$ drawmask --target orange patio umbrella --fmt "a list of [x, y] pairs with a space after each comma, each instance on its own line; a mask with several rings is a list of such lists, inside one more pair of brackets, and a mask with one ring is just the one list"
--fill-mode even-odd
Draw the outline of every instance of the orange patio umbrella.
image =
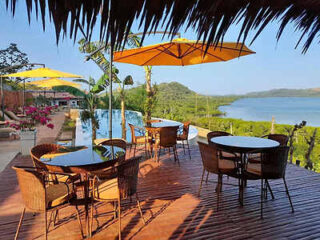
[[190, 40], [182, 38], [178, 38], [170, 42], [161, 43], [153, 45], [121, 51], [115, 52], [113, 58], [114, 62], [128, 63], [143, 66], [171, 65], [180, 66], [199, 64], [214, 62], [228, 61], [235, 58], [256, 53], [241, 43], [229, 42], [220, 43], [217, 45], [210, 45], [206, 51], [207, 44], [203, 42]]

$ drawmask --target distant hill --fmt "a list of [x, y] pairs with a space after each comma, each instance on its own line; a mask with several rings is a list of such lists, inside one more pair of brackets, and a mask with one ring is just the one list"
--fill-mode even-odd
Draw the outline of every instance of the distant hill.
[[246, 97], [320, 97], [320, 88], [299, 89], [286, 89], [282, 88], [284, 89], [274, 89], [266, 91], [256, 92], [252, 92], [245, 95], [243, 96]]

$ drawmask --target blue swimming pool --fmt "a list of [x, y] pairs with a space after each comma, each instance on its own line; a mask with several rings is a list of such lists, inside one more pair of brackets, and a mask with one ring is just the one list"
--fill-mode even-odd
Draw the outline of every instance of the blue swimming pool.
[[[84, 145], [91, 145], [91, 124], [86, 122], [86, 124], [79, 119], [77, 119], [76, 130], [76, 139], [75, 143], [77, 146]], [[98, 109], [96, 112], [96, 116], [99, 120], [100, 127], [97, 132], [97, 138], [107, 138], [108, 136], [109, 117], [108, 110], [104, 110]], [[128, 123], [132, 124], [136, 126], [143, 127], [143, 121], [141, 112], [131, 111], [126, 111], [127, 133], [127, 141], [131, 143], [131, 136], [130, 129]], [[115, 109], [112, 113], [113, 134], [113, 138], [121, 138], [122, 133], [121, 124], [121, 110]], [[198, 132], [194, 127], [190, 127], [190, 132], [189, 139], [195, 138]], [[172, 123], [175, 121], [168, 120], [164, 120]]]

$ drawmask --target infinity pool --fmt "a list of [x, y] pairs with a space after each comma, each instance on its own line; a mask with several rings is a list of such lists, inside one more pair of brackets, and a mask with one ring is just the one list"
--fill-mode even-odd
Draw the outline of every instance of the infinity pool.
[[[77, 146], [84, 145], [91, 145], [91, 126], [90, 122], [83, 122], [79, 119], [77, 119], [76, 128], [76, 139], [75, 143]], [[96, 112], [96, 116], [99, 120], [100, 127], [97, 131], [97, 138], [107, 138], [108, 136], [109, 117], [108, 110], [104, 110], [98, 109]], [[127, 141], [131, 143], [131, 133], [129, 128], [128, 123], [132, 124], [136, 126], [142, 127], [144, 126], [142, 118], [142, 114], [140, 112], [130, 111], [126, 111], [127, 133]], [[121, 119], [121, 110], [114, 109], [112, 113], [113, 138], [122, 138]], [[194, 127], [190, 127], [189, 134], [189, 139], [192, 139], [196, 137], [198, 133]], [[162, 120], [169, 122], [175, 122], [170, 120]]]

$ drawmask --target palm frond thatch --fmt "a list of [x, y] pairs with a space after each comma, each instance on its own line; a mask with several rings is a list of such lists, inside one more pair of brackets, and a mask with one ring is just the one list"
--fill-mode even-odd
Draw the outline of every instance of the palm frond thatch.
[[[306, 52], [315, 38], [319, 37], [320, 23], [320, 1], [316, 0], [129, 0], [70, 0], [66, 1], [56, 0], [25, 0], [29, 22], [31, 13], [35, 10], [36, 16], [41, 15], [42, 23], [45, 28], [45, 15], [47, 10], [55, 26], [57, 43], [59, 41], [61, 33], [75, 39], [78, 31], [85, 31], [89, 39], [96, 24], [100, 26], [100, 40], [104, 40], [114, 46], [124, 45], [134, 20], [140, 19], [140, 25], [144, 33], [142, 40], [149, 31], [154, 31], [163, 26], [168, 33], [175, 34], [184, 26], [195, 30], [199, 39], [206, 41], [210, 44], [216, 44], [223, 41], [226, 33], [232, 24], [240, 24], [241, 28], [238, 35], [238, 41], [246, 41], [249, 31], [256, 31], [256, 36], [252, 39], [253, 41], [270, 22], [277, 21], [279, 25], [277, 40], [281, 37], [283, 31], [289, 23], [293, 23], [297, 32], [300, 32], [300, 39], [297, 44], [304, 40], [302, 51]], [[7, 6], [14, 15], [17, 0], [6, 0]]]

